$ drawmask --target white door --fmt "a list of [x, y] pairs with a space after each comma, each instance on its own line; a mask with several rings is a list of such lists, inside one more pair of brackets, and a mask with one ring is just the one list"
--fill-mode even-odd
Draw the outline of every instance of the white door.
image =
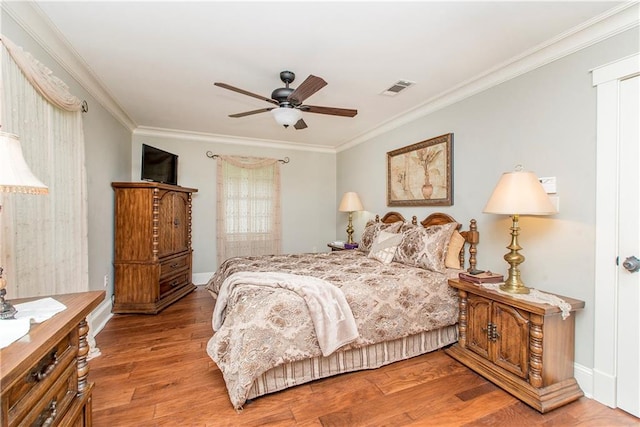
[[623, 267], [625, 259], [632, 256], [640, 258], [639, 203], [640, 176], [638, 169], [640, 164], [639, 141], [640, 113], [638, 109], [640, 69], [640, 54], [634, 54], [592, 70], [593, 83], [597, 88], [596, 196], [594, 326], [594, 362], [592, 382], [584, 381], [585, 386], [592, 385], [592, 395], [598, 401], [609, 406], [620, 408], [640, 418], [640, 304], [640, 272], [632, 273]]
[[619, 187], [619, 245], [618, 300], [618, 314], [617, 387], [616, 394], [618, 407], [640, 418], [640, 271], [634, 271], [636, 262], [633, 257], [640, 258], [640, 210], [639, 206], [640, 194], [640, 132], [639, 128], [640, 108], [640, 76], [620, 81], [620, 101], [619, 116], [620, 120]]

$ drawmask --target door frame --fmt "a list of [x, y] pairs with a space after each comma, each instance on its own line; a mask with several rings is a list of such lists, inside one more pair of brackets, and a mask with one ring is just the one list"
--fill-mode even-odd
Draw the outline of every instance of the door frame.
[[595, 259], [595, 292], [593, 394], [594, 399], [610, 407], [616, 407], [617, 349], [617, 321], [618, 276], [619, 270], [615, 260], [618, 255], [618, 210], [619, 188], [618, 180], [619, 136], [618, 120], [619, 112], [619, 88], [621, 80], [640, 74], [640, 54], [635, 54], [592, 70], [593, 85], [597, 88], [596, 192]]

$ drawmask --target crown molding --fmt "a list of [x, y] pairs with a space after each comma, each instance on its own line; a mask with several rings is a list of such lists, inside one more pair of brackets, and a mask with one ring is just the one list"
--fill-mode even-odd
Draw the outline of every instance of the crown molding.
[[337, 153], [334, 147], [330, 147], [299, 143], [292, 143], [275, 140], [258, 139], [250, 138], [243, 138], [231, 136], [181, 130], [142, 126], [138, 126], [133, 132], [133, 136], [143, 136], [164, 138], [171, 139], [178, 139], [182, 141], [192, 141], [212, 143], [217, 143], [233, 145], [240, 145], [257, 147], [316, 152], [333, 154]]
[[473, 78], [466, 81], [455, 87], [429, 99], [416, 108], [403, 112], [372, 130], [361, 135], [337, 147], [335, 151], [340, 152], [356, 146], [373, 138], [416, 120], [483, 91], [569, 55], [620, 33], [638, 26], [640, 22], [640, 14], [638, 1], [625, 3], [587, 21]]
[[78, 54], [59, 32], [37, 5], [29, 1], [0, 2], [0, 8], [5, 11], [82, 86], [107, 110], [121, 123], [134, 134], [202, 141], [332, 153], [340, 152], [360, 144], [504, 82], [569, 55], [629, 29], [636, 27], [640, 24], [640, 15], [638, 1], [624, 3], [481, 74], [427, 100], [418, 107], [406, 111], [383, 123], [379, 126], [354, 138], [334, 148], [314, 145], [255, 139], [168, 129], [139, 126], [131, 119]]
[[49, 19], [36, 4], [30, 1], [0, 1], [0, 8], [10, 16], [21, 27], [66, 71], [101, 105], [126, 128], [132, 131], [138, 126], [120, 106], [113, 96], [106, 90], [104, 85], [91, 70], [89, 66], [82, 60], [80, 56], [56, 28]]

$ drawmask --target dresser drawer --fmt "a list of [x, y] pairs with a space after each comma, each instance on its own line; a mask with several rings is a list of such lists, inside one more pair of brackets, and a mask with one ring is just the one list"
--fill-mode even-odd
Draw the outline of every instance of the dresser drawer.
[[[65, 375], [77, 375], [76, 357], [78, 345], [78, 333], [76, 329], [65, 336], [42, 357], [27, 370], [20, 375], [19, 379], [7, 390], [3, 390], [3, 401], [5, 398], [8, 409], [8, 424], [13, 425], [17, 422], [38, 403], [42, 401], [43, 397], [56, 381], [61, 379], [66, 381]], [[77, 388], [77, 380], [74, 380]]]
[[186, 254], [181, 256], [169, 259], [161, 262], [161, 266], [160, 273], [161, 279], [165, 278], [172, 275], [176, 272], [189, 267], [190, 254]]
[[[42, 397], [38, 400], [24, 419], [20, 421], [20, 425], [43, 426], [49, 426], [58, 424], [64, 417], [76, 397], [78, 381], [77, 376], [77, 369], [74, 362], [65, 369], [63, 373]], [[15, 424], [10, 421], [10, 426]]]
[[190, 271], [188, 270], [163, 280], [160, 283], [160, 298], [162, 298], [173, 291], [191, 283]]

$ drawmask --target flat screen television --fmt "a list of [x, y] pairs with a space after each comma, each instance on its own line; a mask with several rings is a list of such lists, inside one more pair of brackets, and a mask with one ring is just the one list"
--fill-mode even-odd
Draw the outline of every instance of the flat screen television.
[[178, 156], [163, 150], [144, 144], [142, 146], [142, 162], [141, 179], [147, 181], [151, 181], [175, 185], [177, 185]]

